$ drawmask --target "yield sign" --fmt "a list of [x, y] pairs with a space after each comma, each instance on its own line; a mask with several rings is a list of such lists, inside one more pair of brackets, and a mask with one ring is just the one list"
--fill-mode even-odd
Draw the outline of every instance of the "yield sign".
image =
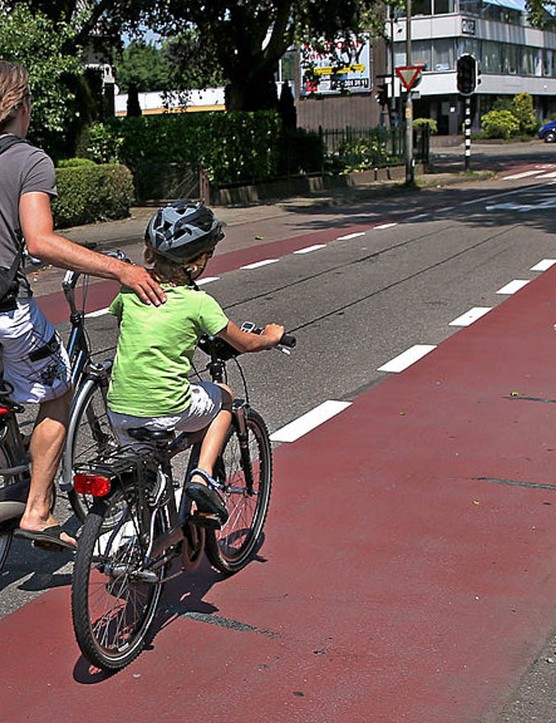
[[401, 82], [408, 91], [414, 86], [421, 74], [422, 66], [403, 66], [401, 67], [396, 67], [395, 70], [396, 73]]

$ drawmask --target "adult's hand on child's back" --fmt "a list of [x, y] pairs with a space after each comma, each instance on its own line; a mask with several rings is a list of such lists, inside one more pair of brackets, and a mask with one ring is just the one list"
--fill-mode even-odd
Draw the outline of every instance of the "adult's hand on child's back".
[[134, 290], [142, 301], [146, 304], [152, 304], [158, 306], [166, 302], [166, 297], [160, 286], [148, 270], [141, 266], [137, 266], [122, 262], [122, 267], [119, 276], [120, 283]]

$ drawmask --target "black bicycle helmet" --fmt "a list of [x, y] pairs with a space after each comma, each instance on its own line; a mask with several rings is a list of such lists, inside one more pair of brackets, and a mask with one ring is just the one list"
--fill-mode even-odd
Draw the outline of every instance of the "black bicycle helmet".
[[145, 240], [153, 249], [157, 253], [175, 262], [184, 264], [205, 252], [213, 251], [218, 242], [225, 236], [222, 230], [223, 225], [214, 215], [212, 211], [201, 202], [186, 200], [180, 200], [171, 203], [159, 209], [149, 223], [145, 235]]

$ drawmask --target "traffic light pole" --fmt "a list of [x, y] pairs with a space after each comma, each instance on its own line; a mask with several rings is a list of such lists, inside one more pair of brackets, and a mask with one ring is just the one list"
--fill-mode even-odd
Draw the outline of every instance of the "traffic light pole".
[[470, 168], [471, 144], [471, 100], [468, 95], [465, 99], [465, 162], [464, 167], [467, 172]]
[[[406, 185], [414, 185], [413, 139], [413, 106], [411, 94], [411, 90], [408, 90], [406, 97], [405, 112], [406, 142]], [[406, 66], [411, 66], [411, 26], [412, 0], [406, 0]]]

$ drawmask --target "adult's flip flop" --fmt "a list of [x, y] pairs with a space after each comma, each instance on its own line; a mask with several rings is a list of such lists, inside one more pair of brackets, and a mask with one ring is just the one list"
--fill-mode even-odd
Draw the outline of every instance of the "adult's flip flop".
[[27, 539], [32, 541], [35, 547], [39, 547], [46, 550], [63, 549], [67, 549], [76, 552], [76, 546], [62, 539], [61, 536], [64, 532], [63, 528], [59, 525], [53, 525], [41, 531], [28, 530], [20, 528], [14, 531], [14, 536], [18, 538]]

